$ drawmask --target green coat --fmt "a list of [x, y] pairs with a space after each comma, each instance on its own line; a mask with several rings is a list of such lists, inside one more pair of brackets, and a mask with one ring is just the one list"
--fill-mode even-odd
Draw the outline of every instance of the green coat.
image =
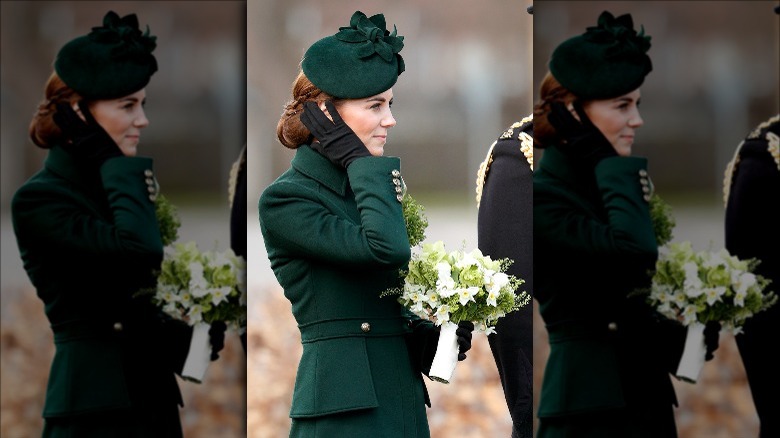
[[425, 408], [425, 392], [416, 345], [424, 345], [434, 330], [431, 323], [409, 317], [394, 296], [380, 298], [381, 291], [399, 284], [398, 270], [409, 261], [410, 249], [400, 203], [400, 159], [390, 157], [365, 157], [354, 161], [347, 171], [334, 165], [307, 145], [299, 147], [289, 169], [264, 191], [259, 201], [260, 225], [271, 266], [288, 299], [301, 332], [303, 352], [298, 369], [290, 414], [293, 420], [290, 436], [321, 437], [429, 437]]
[[118, 157], [108, 160], [99, 170], [86, 168], [60, 147], [54, 147], [49, 152], [43, 168], [18, 189], [12, 200], [13, 225], [24, 267], [42, 302], [53, 331], [56, 349], [49, 378], [43, 416], [47, 419], [150, 406], [175, 406], [182, 401], [175, 377], [172, 353], [178, 344], [170, 344], [169, 340], [179, 335], [186, 336], [190, 330], [165, 318], [149, 300], [149, 295], [133, 298], [133, 294], [141, 288], [154, 285], [153, 269], [158, 268], [162, 257], [162, 247], [153, 201], [156, 191], [151, 158]]
[[[546, 148], [538, 169], [534, 174], [534, 261], [535, 295], [549, 335], [550, 354], [545, 368], [538, 411], [542, 426], [556, 423], [555, 419], [566, 422], [579, 415], [599, 421], [604, 419], [600, 414], [611, 411], [613, 421], [617, 416], [631, 418], [630, 431], [652, 426], [645, 421], [655, 422], [664, 432], [657, 436], [674, 436], [673, 416], [668, 424], [675, 398], [669, 375], [681, 351], [685, 333], [682, 326], [665, 319], [647, 305], [643, 297], [628, 297], [631, 292], [649, 285], [648, 271], [652, 269], [657, 258], [657, 245], [649, 212], [649, 201], [652, 187], [648, 177], [646, 159], [638, 157], [616, 157], [604, 159], [593, 169], [572, 160], [555, 147]], [[658, 413], [656, 419], [631, 417], [638, 412]], [[600, 436], [621, 436], [625, 430], [612, 435], [605, 430]], [[544, 433], [539, 436], [560, 436], [556, 433]]]

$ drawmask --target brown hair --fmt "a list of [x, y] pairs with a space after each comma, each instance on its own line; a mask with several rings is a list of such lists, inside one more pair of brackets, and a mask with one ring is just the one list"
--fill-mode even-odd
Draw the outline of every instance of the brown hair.
[[291, 149], [297, 149], [300, 145], [308, 143], [311, 138], [311, 133], [303, 124], [300, 120], [300, 115], [303, 109], [303, 103], [307, 101], [313, 101], [318, 104], [327, 100], [331, 100], [337, 107], [344, 99], [336, 99], [318, 88], [300, 71], [293, 83], [292, 88], [292, 100], [288, 101], [277, 125], [277, 137], [284, 146]]
[[542, 81], [540, 87], [540, 100], [534, 105], [533, 116], [534, 145], [538, 148], [543, 148], [562, 141], [556, 132], [554, 127], [548, 122], [547, 115], [550, 111], [550, 103], [556, 101], [569, 104], [578, 98], [570, 91], [562, 86], [554, 76], [548, 71]]
[[64, 82], [54, 71], [46, 82], [45, 89], [44, 99], [38, 106], [29, 127], [29, 135], [34, 144], [42, 148], [48, 149], [64, 140], [61, 129], [57, 126], [52, 117], [56, 110], [56, 105], [63, 102], [71, 105], [81, 100], [81, 96], [68, 86]]

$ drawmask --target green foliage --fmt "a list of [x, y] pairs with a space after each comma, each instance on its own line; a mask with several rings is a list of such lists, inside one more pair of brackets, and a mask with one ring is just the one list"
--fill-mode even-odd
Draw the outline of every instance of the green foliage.
[[671, 206], [668, 204], [655, 193], [650, 199], [650, 214], [658, 246], [662, 246], [670, 242], [673, 237], [673, 230], [676, 225], [676, 222], [671, 212]]
[[176, 207], [162, 194], [158, 194], [155, 201], [157, 219], [160, 230], [161, 238], [163, 246], [168, 246], [175, 242], [178, 238], [178, 230], [181, 224]]
[[424, 213], [424, 207], [420, 204], [407, 193], [403, 197], [402, 204], [403, 214], [406, 225], [407, 233], [410, 244], [413, 247], [421, 243], [425, 238], [425, 231], [428, 225], [428, 220]]

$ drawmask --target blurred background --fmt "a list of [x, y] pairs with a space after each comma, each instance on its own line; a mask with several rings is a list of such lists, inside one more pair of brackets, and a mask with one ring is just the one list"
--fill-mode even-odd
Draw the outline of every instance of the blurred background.
[[[122, 16], [135, 12], [143, 29], [147, 24], [157, 39], [155, 54], [159, 67], [147, 88], [146, 114], [151, 124], [145, 129], [138, 153], [153, 158], [162, 193], [179, 207], [181, 241], [195, 240], [202, 250], [226, 250], [229, 246], [228, 174], [246, 139], [246, 2], [242, 1], [81, 1], [5, 1], [0, 2], [1, 104], [1, 158], [0, 213], [2, 220], [1, 327], [0, 436], [11, 438], [39, 437], [43, 423], [41, 415], [49, 369], [54, 350], [53, 338], [41, 304], [23, 269], [10, 222], [10, 201], [16, 189], [41, 166], [47, 152], [34, 146], [26, 133], [34, 111], [43, 96], [43, 86], [53, 70], [54, 56], [65, 43], [101, 24], [106, 11], [113, 10]], [[186, 407], [180, 410], [185, 437], [245, 437], [245, 407], [246, 357], [236, 334], [227, 333], [225, 348], [219, 360], [210, 365], [205, 382], [201, 385], [180, 381]]]
[[[385, 153], [402, 158], [402, 171], [410, 193], [425, 206], [429, 222], [427, 240], [443, 240], [449, 249], [475, 249], [477, 212], [475, 199], [476, 173], [492, 142], [510, 125], [530, 113], [532, 104], [532, 17], [525, 12], [531, 1], [499, 0], [477, 3], [465, 0], [446, 0], [375, 2], [296, 0], [249, 0], [247, 18], [247, 80], [249, 192], [248, 243], [249, 282], [248, 437], [287, 437], [290, 423], [288, 416], [297, 364], [301, 354], [300, 335], [285, 298], [270, 269], [259, 230], [257, 202], [263, 189], [288, 168], [295, 151], [285, 149], [276, 139], [275, 129], [285, 103], [291, 98], [291, 88], [305, 50], [318, 39], [334, 34], [342, 26], [346, 26], [356, 9], [369, 15], [384, 13], [390, 31], [394, 23], [406, 43], [401, 53], [407, 66], [394, 88], [393, 113], [398, 125], [390, 131]], [[484, 337], [476, 337], [467, 360], [458, 364], [452, 384], [428, 383], [433, 405], [427, 412], [433, 437], [509, 437], [511, 423], [494, 362]]]
[[[566, 39], [583, 33], [588, 26], [595, 26], [600, 13], [606, 9], [616, 16], [631, 13], [636, 30], [643, 24], [646, 34], [652, 36], [650, 54], [654, 67], [641, 88], [643, 127], [638, 130], [634, 153], [648, 158], [650, 172], [658, 194], [671, 205], [677, 221], [673, 241], [690, 240], [696, 250], [717, 250], [724, 246], [724, 206], [722, 196], [724, 172], [738, 145], [756, 126], [778, 112], [780, 107], [780, 17], [772, 11], [778, 1], [726, 1], [710, 2], [688, 1], [558, 1], [536, 0], [534, 4], [534, 50], [533, 55], [534, 99], [538, 99], [538, 86], [547, 70], [548, 61], [554, 48]], [[694, 385], [674, 381], [680, 405], [675, 411], [680, 437], [754, 437], [758, 435], [758, 421], [733, 336], [721, 333], [720, 347], [712, 361], [705, 364], [700, 382]], [[537, 310], [534, 331], [535, 396], [538, 396], [548, 350], [547, 335]], [[536, 160], [542, 156], [541, 150], [536, 150]]]

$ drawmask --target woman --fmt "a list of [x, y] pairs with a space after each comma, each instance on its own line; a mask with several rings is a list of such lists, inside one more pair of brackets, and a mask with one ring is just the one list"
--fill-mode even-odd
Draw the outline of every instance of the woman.
[[32, 142], [49, 151], [44, 167], [16, 191], [12, 203], [13, 224], [24, 266], [43, 303], [53, 331], [56, 350], [51, 367], [43, 415], [45, 419], [43, 437], [182, 437], [178, 408], [182, 401], [173, 370], [181, 368], [191, 332], [184, 324], [168, 320], [149, 300], [150, 294], [136, 294], [140, 289], [154, 285], [153, 270], [159, 268], [162, 257], [162, 244], [155, 212], [157, 188], [151, 159], [137, 156], [141, 131], [150, 123], [144, 114], [145, 87], [158, 65], [152, 54], [156, 38], [140, 31], [135, 14], [122, 17], [111, 11], [104, 16], [103, 25], [67, 43], [58, 53], [54, 71], [46, 85], [44, 102], [40, 104], [29, 129]]
[[653, 269], [657, 256], [657, 245], [649, 212], [649, 202], [653, 188], [647, 173], [647, 159], [631, 155], [636, 132], [644, 124], [638, 109], [641, 95], [640, 87], [653, 66], [647, 54], [651, 38], [635, 31], [630, 14], [616, 17], [606, 11], [601, 14], [597, 25], [559, 45], [553, 52], [534, 112], [535, 147], [546, 149], [533, 176], [535, 296], [549, 335], [550, 354], [545, 368], [538, 411], [539, 422], [538, 437], [676, 437], [673, 407], [677, 402], [669, 376], [678, 363], [686, 335], [681, 324], [662, 317], [634, 292], [649, 285], [648, 271]]
[[[297, 150], [289, 169], [265, 190], [259, 200], [260, 226], [272, 268], [289, 301], [301, 332], [303, 347], [290, 410], [292, 437], [429, 437], [425, 406], [428, 399], [420, 373], [429, 370], [439, 333], [430, 322], [411, 317], [393, 297], [380, 298], [381, 291], [399, 285], [398, 271], [409, 261], [410, 251], [401, 205], [403, 190], [399, 158], [383, 156], [389, 130], [396, 124], [390, 109], [393, 99], [392, 87], [405, 66], [399, 52], [403, 46], [403, 38], [387, 31], [383, 14], [368, 17], [359, 11], [352, 15], [349, 26], [313, 44], [304, 55], [301, 72], [293, 83], [292, 98], [278, 124], [277, 135], [282, 145]], [[463, 323], [459, 331], [461, 361], [470, 347], [471, 323]]]

